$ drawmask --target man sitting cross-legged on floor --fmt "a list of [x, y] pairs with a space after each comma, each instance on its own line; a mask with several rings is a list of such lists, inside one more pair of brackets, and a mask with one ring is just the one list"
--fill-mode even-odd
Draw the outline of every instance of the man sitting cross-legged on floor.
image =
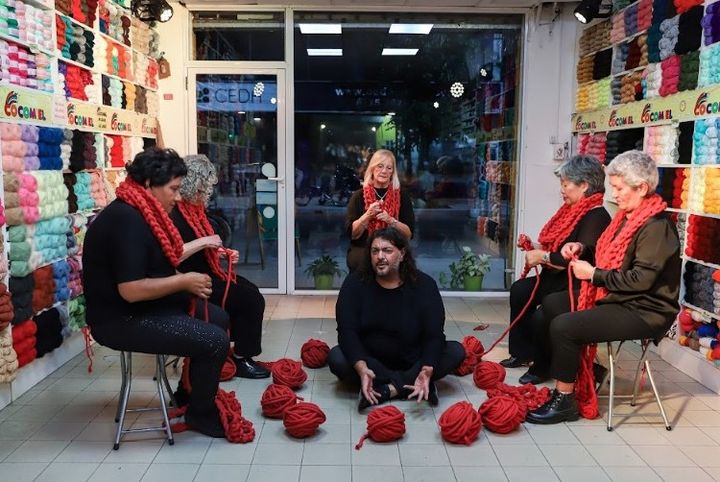
[[338, 343], [329, 353], [328, 362], [330, 369], [340, 380], [361, 384], [359, 410], [397, 398], [428, 400], [431, 405], [438, 405], [437, 392], [433, 382], [454, 371], [462, 362], [465, 356], [464, 348], [459, 342], [445, 340], [444, 330], [445, 312], [438, 288], [433, 279], [417, 269], [407, 239], [393, 227], [374, 231], [368, 240], [368, 248], [361, 268], [347, 277], [339, 293], [336, 308]]

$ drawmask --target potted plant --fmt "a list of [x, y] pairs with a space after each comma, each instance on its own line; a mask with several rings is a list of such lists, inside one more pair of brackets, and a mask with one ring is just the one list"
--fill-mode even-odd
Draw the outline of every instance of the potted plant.
[[315, 289], [322, 290], [329, 290], [333, 288], [333, 281], [335, 276], [341, 276], [345, 273], [339, 268], [338, 262], [328, 255], [324, 255], [315, 259], [305, 270], [306, 275], [314, 277]]
[[[465, 291], [477, 291], [481, 290], [484, 276], [490, 269], [490, 259], [489, 255], [483, 254], [476, 254], [466, 245], [463, 249], [463, 254], [459, 261], [451, 263], [449, 267], [451, 274], [449, 282], [450, 287], [454, 289], [458, 289], [462, 287]], [[443, 287], [447, 287], [448, 283], [447, 274], [443, 272], [439, 277], [440, 282]]]

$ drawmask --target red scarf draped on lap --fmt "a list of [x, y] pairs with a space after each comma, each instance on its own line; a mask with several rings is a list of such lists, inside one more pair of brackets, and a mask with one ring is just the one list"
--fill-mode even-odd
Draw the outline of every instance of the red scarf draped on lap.
[[[664, 211], [667, 205], [658, 194], [654, 194], [643, 200], [639, 207], [635, 209], [625, 223], [627, 212], [622, 210], [618, 211], [609, 225], [599, 238], [596, 249], [596, 267], [605, 270], [617, 270], [621, 268], [629, 246], [636, 233], [648, 220], [659, 213]], [[598, 416], [598, 407], [592, 368], [597, 348], [596, 344], [591, 344], [583, 347], [580, 366], [575, 387], [576, 397], [580, 414], [585, 418], [592, 419]], [[608, 293], [607, 288], [594, 286], [590, 281], [583, 281], [578, 302], [578, 310], [594, 308], [596, 301], [605, 297]], [[618, 232], [622, 224], [622, 229]]]
[[160, 202], [140, 184], [128, 177], [118, 187], [116, 191], [117, 197], [139, 210], [145, 219], [159, 243], [163, 252], [173, 267], [178, 267], [183, 251], [183, 241], [179, 232]]

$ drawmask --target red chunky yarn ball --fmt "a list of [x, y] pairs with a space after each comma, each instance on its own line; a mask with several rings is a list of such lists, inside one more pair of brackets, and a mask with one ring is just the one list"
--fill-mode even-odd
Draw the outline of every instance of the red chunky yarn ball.
[[326, 417], [318, 405], [307, 402], [300, 402], [295, 405], [287, 409], [283, 417], [283, 423], [288, 433], [292, 436], [298, 438], [305, 438], [313, 435], [321, 424], [326, 421]]
[[293, 389], [298, 388], [307, 380], [307, 373], [303, 370], [301, 362], [286, 358], [283, 358], [273, 363], [271, 371], [273, 380], [273, 383], [287, 386]]
[[302, 362], [306, 367], [313, 368], [318, 368], [323, 367], [326, 363], [328, 354], [330, 350], [329, 346], [324, 341], [311, 338], [302, 345], [301, 350], [301, 356]]
[[473, 379], [476, 386], [485, 390], [493, 388], [499, 383], [504, 381], [506, 374], [505, 368], [498, 363], [490, 361], [481, 361], [476, 365], [473, 375]]
[[469, 445], [478, 437], [482, 424], [480, 415], [470, 403], [466, 401], [461, 401], [450, 406], [441, 416], [439, 420], [439, 425], [443, 439], [452, 443]]
[[465, 357], [461, 365], [456, 369], [455, 373], [460, 376], [464, 376], [472, 372], [480, 361], [484, 350], [482, 343], [476, 337], [468, 335], [464, 337], [462, 342], [465, 352]]
[[509, 433], [517, 429], [525, 418], [526, 414], [525, 409], [514, 399], [506, 395], [500, 395], [484, 401], [478, 411], [484, 425], [489, 430], [496, 433], [505, 434]]
[[355, 447], [358, 451], [363, 446], [365, 439], [369, 438], [377, 442], [388, 442], [396, 440], [402, 437], [406, 431], [404, 414], [393, 405], [378, 408], [370, 412], [367, 419], [367, 431], [361, 438]]
[[296, 404], [298, 400], [302, 400], [302, 398], [296, 396], [292, 389], [286, 386], [277, 384], [270, 384], [263, 393], [261, 400], [262, 414], [267, 417], [281, 419], [285, 411]]

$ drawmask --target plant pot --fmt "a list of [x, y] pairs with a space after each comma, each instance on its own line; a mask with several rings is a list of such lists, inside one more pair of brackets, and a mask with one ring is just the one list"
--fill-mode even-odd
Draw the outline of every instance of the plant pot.
[[482, 289], [483, 275], [477, 276], [468, 276], [464, 277], [463, 282], [465, 292], [466, 291], [479, 291]]
[[333, 289], [334, 275], [330, 274], [321, 274], [314, 276], [315, 289], [320, 290], [329, 290]]

